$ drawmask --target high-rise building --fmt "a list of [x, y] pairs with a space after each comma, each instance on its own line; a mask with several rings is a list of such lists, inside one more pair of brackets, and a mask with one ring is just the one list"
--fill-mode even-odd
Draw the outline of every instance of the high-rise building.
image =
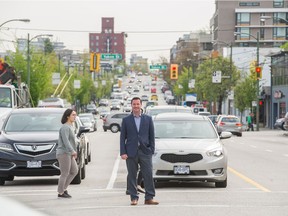
[[117, 54], [121, 54], [122, 56], [122, 60], [126, 61], [125, 60], [126, 52], [126, 44], [125, 40], [127, 36], [126, 32], [116, 33], [114, 31], [114, 18], [110, 17], [105, 17], [103, 18], [102, 19], [102, 28], [101, 33], [89, 33], [89, 48], [90, 52], [103, 53]]
[[[245, 0], [240, 1], [234, 0], [233, 1], [215, 0], [216, 10], [210, 22], [211, 30], [213, 35], [212, 40], [220, 43], [216, 43], [216, 49], [227, 45], [221, 43], [221, 41], [225, 42], [229, 44], [233, 43], [233, 46], [248, 47], [257, 47], [257, 36], [259, 39], [260, 47], [278, 47], [288, 40], [288, 32], [287, 28], [288, 22], [288, 0], [267, 0], [263, 1], [257, 0]], [[238, 35], [234, 35], [236, 31]]]

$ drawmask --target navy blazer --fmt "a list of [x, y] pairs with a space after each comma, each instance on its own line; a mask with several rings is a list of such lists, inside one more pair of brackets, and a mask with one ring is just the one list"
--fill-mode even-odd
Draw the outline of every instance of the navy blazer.
[[[124, 118], [123, 118], [122, 122], [120, 138], [120, 155], [127, 154], [129, 158], [130, 157], [135, 157], [137, 154], [138, 148], [142, 150], [144, 154], [150, 155], [154, 154], [155, 146], [154, 126], [153, 123], [151, 116], [150, 116], [143, 114], [141, 115], [141, 119], [139, 131], [138, 133], [133, 114], [132, 114]], [[138, 147], [138, 143], [141, 145]]]

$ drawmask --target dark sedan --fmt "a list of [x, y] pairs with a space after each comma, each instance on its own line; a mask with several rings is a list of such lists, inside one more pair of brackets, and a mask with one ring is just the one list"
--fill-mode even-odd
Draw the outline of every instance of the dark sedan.
[[[1, 129], [0, 136], [0, 185], [4, 185], [6, 181], [12, 181], [15, 176], [49, 176], [60, 175], [59, 165], [56, 156], [56, 150], [61, 122], [62, 115], [65, 109], [59, 108], [23, 108], [23, 109], [14, 109], [6, 119]], [[86, 127], [75, 125], [75, 134], [77, 142], [77, 151], [78, 155], [77, 160], [79, 171], [72, 183], [77, 184], [81, 184], [81, 179], [85, 179], [85, 163], [84, 148], [85, 142], [81, 134], [90, 131]]]

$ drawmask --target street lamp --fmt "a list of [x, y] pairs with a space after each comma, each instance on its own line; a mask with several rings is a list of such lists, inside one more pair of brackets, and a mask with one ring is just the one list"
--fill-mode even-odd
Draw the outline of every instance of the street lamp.
[[9, 20], [1, 24], [0, 27], [1, 27], [5, 24], [9, 22], [16, 21], [26, 22], [30, 22], [30, 19], [12, 19], [10, 20]]
[[[257, 78], [256, 95], [257, 96], [256, 101], [257, 105], [256, 103], [256, 131], [259, 131], [259, 96], [260, 98], [259, 91], [259, 82], [260, 78]], [[257, 52], [256, 67], [259, 67], [259, 32], [257, 32], [257, 37], [254, 36], [248, 33], [240, 32], [234, 32], [234, 35], [239, 35], [244, 34], [248, 35], [253, 38], [256, 39], [257, 43]]]
[[27, 47], [27, 84], [29, 89], [30, 87], [30, 42], [34, 39], [40, 37], [46, 36], [47, 37], [51, 37], [54, 35], [48, 34], [43, 34], [37, 35], [30, 39], [30, 36], [28, 32]]

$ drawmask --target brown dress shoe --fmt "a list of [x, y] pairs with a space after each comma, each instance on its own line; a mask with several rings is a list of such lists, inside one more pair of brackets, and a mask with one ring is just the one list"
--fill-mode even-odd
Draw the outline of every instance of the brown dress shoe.
[[148, 200], [145, 200], [145, 203], [143, 204], [152, 205], [158, 205], [159, 203], [159, 202], [152, 199]]
[[132, 200], [131, 202], [131, 205], [137, 205], [138, 204], [138, 200], [134, 199], [136, 200]]

